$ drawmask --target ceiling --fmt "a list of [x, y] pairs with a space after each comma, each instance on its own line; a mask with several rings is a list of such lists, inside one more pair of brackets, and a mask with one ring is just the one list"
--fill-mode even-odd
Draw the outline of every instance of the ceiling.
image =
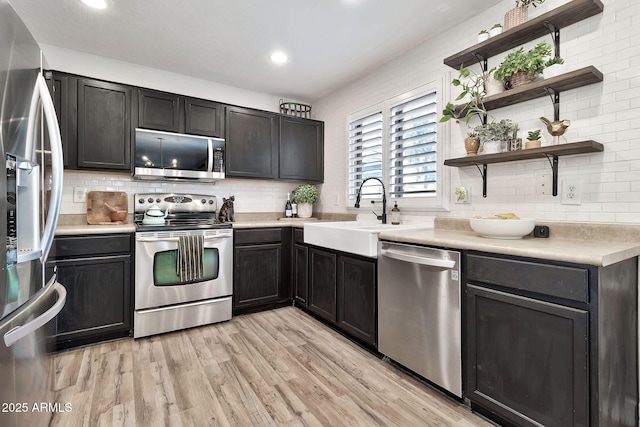
[[[107, 0], [108, 8], [101, 10], [90, 9], [79, 0], [9, 0], [39, 43], [56, 46], [259, 92], [301, 101], [313, 101], [364, 75], [397, 56], [439, 33], [447, 30], [494, 5], [502, 0], [175, 0]], [[290, 61], [279, 66], [268, 59], [275, 49], [285, 51]]]

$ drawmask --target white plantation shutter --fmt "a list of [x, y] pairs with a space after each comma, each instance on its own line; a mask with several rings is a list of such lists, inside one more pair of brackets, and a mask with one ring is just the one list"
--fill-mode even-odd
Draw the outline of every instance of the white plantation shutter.
[[388, 190], [391, 198], [424, 197], [434, 196], [436, 192], [437, 168], [437, 134], [436, 93], [432, 92], [415, 99], [410, 100], [390, 108], [389, 151], [389, 181]]
[[[350, 199], [355, 199], [358, 189], [365, 178], [372, 177], [378, 177], [383, 180], [383, 136], [382, 113], [383, 112], [379, 111], [349, 123], [349, 161], [348, 194]], [[368, 185], [368, 182], [361, 192], [363, 197], [371, 196], [376, 194], [380, 194], [381, 185]]]

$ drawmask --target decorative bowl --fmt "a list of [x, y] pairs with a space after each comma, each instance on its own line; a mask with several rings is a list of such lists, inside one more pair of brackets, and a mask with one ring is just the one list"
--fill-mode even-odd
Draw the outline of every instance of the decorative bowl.
[[127, 215], [127, 211], [123, 210], [116, 210], [118, 211], [113, 211], [110, 213], [110, 217], [112, 222], [119, 222], [125, 220]]
[[524, 219], [470, 218], [470, 225], [472, 229], [482, 237], [497, 239], [506, 239], [511, 240], [520, 239], [532, 232], [535, 226], [535, 219]]

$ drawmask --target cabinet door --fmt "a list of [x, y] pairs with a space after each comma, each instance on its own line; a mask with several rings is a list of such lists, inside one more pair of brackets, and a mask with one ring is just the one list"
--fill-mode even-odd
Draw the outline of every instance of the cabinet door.
[[94, 258], [83, 258], [52, 261], [47, 264], [50, 270], [56, 264], [58, 269], [58, 280], [67, 289], [67, 299], [64, 307], [56, 319], [56, 341], [59, 348], [85, 343], [127, 336], [132, 328], [132, 320], [130, 255], [119, 255]]
[[336, 278], [337, 274], [336, 269], [336, 255], [337, 254], [312, 247], [309, 250], [309, 266], [310, 270], [309, 279], [308, 308], [321, 317], [332, 322], [336, 323]]
[[350, 334], [374, 346], [376, 342], [376, 262], [339, 254], [337, 268], [337, 322], [340, 327]]
[[278, 125], [277, 116], [271, 113], [236, 107], [227, 107], [226, 114], [226, 177], [262, 178], [278, 178]]
[[[59, 125], [63, 149], [63, 156], [64, 168], [75, 169], [75, 147], [74, 148], [72, 157], [71, 143], [69, 136], [69, 120], [71, 112], [69, 108], [69, 77], [58, 73], [47, 71], [45, 74], [46, 81], [51, 94]], [[50, 145], [48, 141], [48, 133], [45, 132], [47, 140], [46, 146]]]
[[199, 135], [224, 138], [224, 105], [215, 102], [190, 98], [185, 98], [185, 133]]
[[280, 131], [279, 178], [301, 181], [308, 181], [323, 182], [323, 137], [323, 123], [306, 119], [280, 116]]
[[278, 301], [280, 285], [282, 278], [281, 262], [282, 258], [282, 243], [277, 243], [239, 246], [234, 249], [234, 286], [233, 299], [234, 315], [236, 309], [264, 304]]
[[308, 278], [309, 274], [308, 263], [308, 247], [304, 245], [295, 243], [293, 249], [293, 265], [294, 271], [293, 275], [295, 298], [297, 302], [303, 305], [307, 305], [308, 291]]
[[131, 125], [131, 89], [126, 86], [87, 79], [78, 79], [77, 101], [78, 105], [77, 117], [78, 145], [77, 161], [79, 169], [114, 170], [130, 170]]
[[575, 426], [588, 426], [588, 312], [519, 296], [469, 285], [467, 289], [467, 324], [466, 397], [515, 425]]
[[173, 132], [180, 132], [181, 128], [180, 117], [180, 97], [174, 94], [140, 89], [138, 92], [138, 127], [164, 131]]

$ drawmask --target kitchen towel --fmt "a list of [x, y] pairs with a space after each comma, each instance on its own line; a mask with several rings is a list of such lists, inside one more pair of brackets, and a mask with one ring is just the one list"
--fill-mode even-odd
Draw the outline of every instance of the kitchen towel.
[[189, 236], [179, 236], [178, 245], [176, 273], [180, 278], [180, 282], [192, 282], [203, 277], [204, 273], [204, 237], [201, 235], [193, 235]]

